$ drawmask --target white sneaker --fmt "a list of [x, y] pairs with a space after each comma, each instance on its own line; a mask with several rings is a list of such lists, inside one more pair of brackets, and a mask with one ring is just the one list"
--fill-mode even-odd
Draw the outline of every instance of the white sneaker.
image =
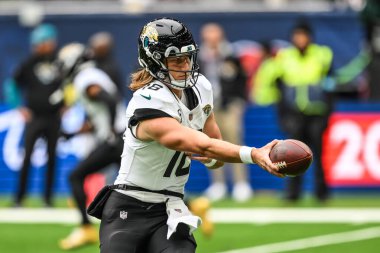
[[235, 201], [240, 202], [245, 202], [249, 200], [253, 195], [253, 191], [250, 185], [246, 182], [239, 182], [234, 185], [232, 193], [232, 197]]
[[217, 201], [222, 199], [226, 197], [227, 193], [227, 187], [225, 184], [221, 183], [213, 183], [207, 188], [205, 192], [205, 196], [212, 201]]

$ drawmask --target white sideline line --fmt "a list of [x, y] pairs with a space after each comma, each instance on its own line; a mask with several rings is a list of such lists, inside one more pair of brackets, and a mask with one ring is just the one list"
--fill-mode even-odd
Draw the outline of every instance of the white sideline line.
[[[211, 220], [216, 223], [251, 223], [256, 224], [279, 223], [351, 223], [355, 224], [368, 223], [380, 223], [380, 208], [243, 208], [239, 209], [233, 208], [216, 208], [211, 210], [210, 215]], [[49, 209], [27, 208], [0, 208], [0, 223], [53, 223], [76, 224], [81, 221], [79, 213], [76, 209], [58, 208]]]
[[69, 224], [76, 224], [80, 222], [80, 214], [76, 209], [58, 208], [50, 209], [52, 208], [11, 208], [7, 209], [0, 209], [0, 223], [46, 223]]
[[277, 223], [356, 223], [380, 222], [380, 208], [249, 208], [245, 209], [229, 208], [224, 209], [219, 208], [210, 210], [210, 218], [216, 223], [252, 223], [256, 224]]
[[348, 232], [330, 234], [326, 235], [312, 237], [284, 242], [278, 243], [269, 244], [247, 248], [238, 250], [226, 251], [220, 253], [272, 253], [285, 252], [310, 248], [335, 244], [371, 239], [375, 238], [380, 237], [380, 227], [374, 227], [365, 229]]

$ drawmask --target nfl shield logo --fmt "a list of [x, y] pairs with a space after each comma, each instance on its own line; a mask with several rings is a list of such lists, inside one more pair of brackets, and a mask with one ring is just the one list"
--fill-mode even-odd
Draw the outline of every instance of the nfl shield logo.
[[124, 211], [120, 211], [120, 218], [124, 220], [127, 219], [128, 213], [129, 212]]
[[189, 120], [191, 121], [193, 118], [193, 114], [191, 112], [189, 115]]

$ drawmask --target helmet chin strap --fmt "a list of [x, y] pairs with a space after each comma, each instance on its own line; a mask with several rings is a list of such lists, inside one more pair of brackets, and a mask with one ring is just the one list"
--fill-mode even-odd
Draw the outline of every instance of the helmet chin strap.
[[169, 78], [169, 82], [172, 88], [180, 90], [182, 90], [186, 88], [187, 88], [186, 83], [189, 82], [190, 82], [191, 77], [190, 77], [185, 80], [176, 80], [169, 72], [168, 74]]

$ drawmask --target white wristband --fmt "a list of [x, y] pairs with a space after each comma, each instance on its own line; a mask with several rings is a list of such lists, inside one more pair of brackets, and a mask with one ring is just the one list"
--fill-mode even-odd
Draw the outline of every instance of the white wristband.
[[217, 162], [217, 160], [215, 159], [211, 159], [211, 161], [207, 163], [203, 164], [207, 167], [211, 167], [214, 166]]
[[254, 148], [253, 147], [243, 146], [242, 146], [239, 151], [240, 159], [241, 159], [243, 163], [248, 164], [255, 164], [252, 158], [252, 157], [251, 153]]

